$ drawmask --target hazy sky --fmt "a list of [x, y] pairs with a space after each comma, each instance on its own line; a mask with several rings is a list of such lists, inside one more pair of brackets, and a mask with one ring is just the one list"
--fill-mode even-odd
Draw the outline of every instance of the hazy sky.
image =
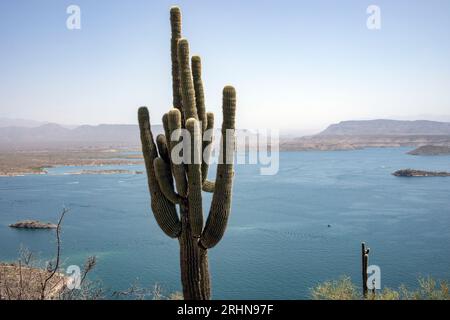
[[[217, 113], [221, 110], [221, 88], [227, 84], [234, 84], [238, 94], [238, 126], [251, 128], [264, 127], [304, 130], [318, 129], [330, 123], [348, 119], [393, 118], [410, 119], [420, 117], [443, 119], [450, 114], [450, 0], [399, 1], [362, 0], [282, 1], [232, 1], [195, 0], [174, 2], [161, 0], [70, 0], [15, 0], [0, 2], [0, 117], [23, 118], [71, 124], [136, 123], [136, 110], [141, 105], [149, 105], [154, 123], [160, 123], [160, 117], [171, 105], [169, 6], [177, 3], [182, 7], [184, 18], [184, 35], [190, 40], [191, 52], [200, 54], [203, 58], [207, 108]], [[71, 3], [81, 7], [81, 30], [66, 29], [67, 8]], [[366, 8], [373, 3], [381, 8], [381, 30], [368, 30]]]

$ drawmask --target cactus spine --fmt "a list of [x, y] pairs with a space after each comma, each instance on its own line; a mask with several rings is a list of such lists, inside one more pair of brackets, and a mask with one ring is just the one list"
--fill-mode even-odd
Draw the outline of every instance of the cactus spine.
[[[234, 173], [233, 164], [234, 153], [236, 93], [233, 87], [228, 86], [223, 89], [223, 116], [220, 158], [215, 182], [207, 180], [210, 140], [202, 141], [207, 134], [211, 135], [214, 125], [214, 114], [206, 112], [203, 85], [201, 74], [201, 60], [199, 56], [189, 57], [189, 42], [181, 37], [181, 13], [179, 7], [172, 7], [170, 13], [172, 33], [171, 48], [173, 96], [173, 108], [163, 116], [164, 134], [157, 137], [155, 145], [151, 129], [148, 108], [142, 107], [137, 111], [141, 135], [142, 148], [146, 167], [152, 210], [159, 226], [170, 238], [178, 238], [180, 246], [180, 258], [181, 278], [184, 298], [190, 300], [203, 300], [211, 298], [211, 292], [207, 250], [215, 246], [222, 238], [226, 228], [231, 206], [232, 186]], [[205, 224], [203, 214], [202, 191], [214, 193], [209, 213]], [[186, 164], [173, 162], [172, 155], [177, 154], [179, 145], [184, 145], [183, 150], [185, 159], [196, 160]], [[191, 143], [187, 148], [179, 130], [184, 128], [190, 133]]]

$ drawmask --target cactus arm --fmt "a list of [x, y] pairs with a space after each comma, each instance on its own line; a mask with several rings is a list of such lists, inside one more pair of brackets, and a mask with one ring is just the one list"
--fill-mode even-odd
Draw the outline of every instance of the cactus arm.
[[179, 204], [181, 201], [181, 197], [174, 191], [173, 180], [172, 175], [170, 169], [170, 165], [167, 163], [160, 157], [154, 159], [154, 166], [155, 174], [161, 190], [165, 197], [169, 200], [174, 204]]
[[148, 109], [145, 107], [141, 107], [138, 112], [138, 116], [143, 154], [147, 173], [148, 185], [151, 197], [151, 207], [156, 220], [161, 229], [170, 237], [177, 238], [181, 231], [181, 224], [174, 204], [167, 199], [162, 192], [156, 177], [153, 165], [153, 161], [158, 156], [151, 129]]
[[203, 150], [202, 173], [202, 177], [203, 181], [202, 190], [206, 192], [213, 193], [215, 190], [215, 182], [207, 179], [209, 167], [209, 163], [211, 154], [211, 149], [207, 148], [212, 144], [213, 139], [214, 121], [214, 114], [209, 112], [207, 114], [207, 125], [205, 137], [207, 138], [207, 141], [203, 141]]
[[[209, 112], [207, 114], [207, 122], [206, 131], [204, 131], [203, 137], [204, 141], [202, 141], [202, 168], [201, 166], [202, 174], [202, 181], [204, 185], [207, 179], [209, 167], [210, 158], [211, 154], [211, 149], [209, 146], [213, 143], [214, 118], [214, 114]], [[211, 188], [203, 187], [204, 191], [211, 190]], [[213, 191], [208, 192], [214, 192]]]
[[168, 118], [168, 113], [165, 113], [162, 118], [163, 127], [165, 136], [166, 136], [166, 142], [168, 147], [169, 153], [169, 158], [170, 156], [170, 132]]
[[196, 107], [198, 115], [198, 118], [201, 124], [202, 134], [207, 128], [207, 118], [205, 106], [204, 88], [201, 76], [201, 58], [198, 56], [193, 56], [191, 59], [192, 74], [195, 94]]
[[[235, 112], [236, 108], [236, 93], [234, 87], [228, 86], [223, 89], [223, 113], [222, 134], [220, 156], [222, 160], [217, 166], [217, 172], [214, 192], [209, 215], [200, 242], [200, 246], [208, 249], [214, 247], [221, 239], [225, 231], [230, 212], [231, 207], [232, 185], [234, 173], [233, 165], [234, 149]], [[227, 140], [230, 142], [227, 146]]]
[[213, 193], [215, 190], [215, 183], [214, 181], [206, 180], [203, 182], [202, 189], [205, 192]]
[[[158, 152], [160, 156], [164, 161], [165, 163], [170, 164], [170, 160], [168, 148], [167, 144], [166, 137], [164, 134], [160, 134], [159, 136], [158, 134], [156, 141]], [[168, 168], [170, 171], [170, 166]]]
[[189, 118], [186, 122], [186, 129], [189, 131], [191, 139], [191, 145], [187, 146], [190, 152], [189, 156], [188, 173], [188, 186], [189, 220], [191, 227], [192, 233], [194, 237], [200, 237], [203, 229], [202, 193], [201, 195], [202, 187], [201, 164], [201, 131], [199, 121], [193, 118]]
[[185, 39], [180, 39], [178, 42], [178, 59], [180, 71], [181, 78], [181, 82], [182, 102], [184, 114], [185, 119], [194, 118], [198, 120], [198, 116], [196, 108], [195, 93], [191, 70], [190, 66], [189, 49], [189, 42]]
[[[169, 137], [170, 153], [172, 153], [172, 151], [177, 144], [181, 143], [181, 134], [180, 130], [182, 125], [181, 113], [178, 109], [173, 108], [169, 112], [167, 118], [169, 131], [168, 133]], [[186, 197], [187, 195], [187, 189], [186, 172], [183, 163], [175, 163], [174, 164], [172, 160], [173, 174], [179, 196]], [[172, 138], [176, 138], [173, 141]]]
[[178, 58], [178, 42], [181, 37], [181, 33], [182, 21], [181, 10], [175, 6], [170, 9], [171, 35], [171, 51], [172, 73], [173, 102], [173, 107], [179, 109], [182, 114], [183, 112], [182, 103], [181, 80]]

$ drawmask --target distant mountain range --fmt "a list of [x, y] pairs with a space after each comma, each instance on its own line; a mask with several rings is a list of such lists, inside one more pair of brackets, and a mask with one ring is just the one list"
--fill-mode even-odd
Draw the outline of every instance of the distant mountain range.
[[[110, 148], [124, 147], [133, 148], [140, 146], [140, 140], [139, 129], [137, 125], [116, 125], [104, 124], [95, 126], [87, 125], [78, 126], [72, 129], [56, 124], [49, 123], [35, 127], [0, 127], [0, 149], [17, 150], [62, 149], [87, 148]], [[162, 125], [153, 125], [152, 127], [155, 135], [163, 132]]]
[[344, 121], [337, 124], [333, 124], [319, 134], [320, 136], [329, 135], [348, 135], [353, 136], [376, 135], [384, 136], [389, 135], [450, 135], [450, 122], [442, 122], [423, 120], [411, 121], [389, 120], [379, 119], [381, 120], [351, 121]]
[[[280, 145], [280, 150], [334, 150], [353, 149], [369, 147], [419, 146], [428, 144], [441, 145], [450, 145], [450, 123], [444, 122], [426, 121], [368, 120], [366, 121], [345, 121], [331, 125], [322, 132], [314, 136], [302, 137], [282, 138]], [[73, 128], [51, 123], [42, 124], [23, 120], [8, 122], [14, 126], [2, 126], [1, 124], [9, 123], [1, 118], [0, 125], [0, 150], [26, 150], [96, 148], [140, 148], [140, 140], [139, 129], [137, 125], [104, 124], [95, 126], [89, 125], [84, 125]], [[163, 132], [162, 125], [151, 125], [155, 136]], [[238, 134], [245, 132], [247, 130], [239, 130]]]
[[0, 128], [7, 127], [25, 127], [29, 128], [36, 127], [46, 124], [48, 122], [43, 122], [31, 120], [23, 119], [15, 119], [0, 117]]

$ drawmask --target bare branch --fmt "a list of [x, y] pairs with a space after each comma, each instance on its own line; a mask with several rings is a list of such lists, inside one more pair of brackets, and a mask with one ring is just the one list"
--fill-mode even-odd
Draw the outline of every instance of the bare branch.
[[50, 275], [45, 279], [42, 286], [41, 295], [41, 299], [44, 300], [45, 298], [45, 291], [48, 283], [55, 275], [59, 267], [60, 261], [61, 245], [61, 241], [60, 237], [62, 221], [63, 221], [65, 214], [70, 210], [66, 208], [64, 208], [60, 216], [57, 226], [56, 230], [57, 246], [57, 250], [55, 266], [52, 270]]

